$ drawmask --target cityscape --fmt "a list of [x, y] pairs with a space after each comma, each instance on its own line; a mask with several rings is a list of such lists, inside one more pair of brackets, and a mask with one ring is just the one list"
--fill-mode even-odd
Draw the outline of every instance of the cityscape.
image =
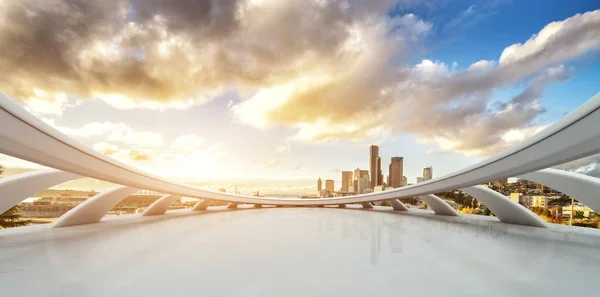
[[[505, 195], [509, 199], [524, 206], [550, 223], [596, 228], [600, 229], [600, 216], [594, 210], [570, 197], [538, 183], [519, 179], [510, 183], [505, 179], [488, 182], [485, 186]], [[384, 191], [412, 185], [403, 174], [404, 157], [398, 156], [391, 157], [388, 167], [387, 176], [383, 174], [379, 145], [371, 145], [369, 149], [369, 169], [341, 170], [341, 186], [337, 188], [334, 180], [317, 178], [315, 195], [286, 195], [263, 193], [255, 189], [251, 195], [258, 197], [303, 198], [328, 198], [350, 196]], [[1, 227], [17, 227], [32, 224], [43, 224], [52, 222], [79, 204], [99, 193], [93, 190], [88, 191], [68, 189], [47, 189], [26, 200], [2, 215], [15, 217]], [[487, 207], [466, 193], [456, 190], [436, 194], [460, 213], [491, 216], [495, 215]], [[117, 215], [141, 213], [150, 205], [161, 197], [161, 193], [150, 191], [139, 191], [122, 200], [109, 211], [107, 215]], [[192, 208], [198, 200], [182, 198], [170, 205], [169, 210]], [[408, 208], [428, 209], [428, 205], [416, 197], [400, 199]], [[416, 184], [433, 178], [433, 167], [429, 165], [423, 168], [422, 175], [415, 178]], [[211, 201], [210, 206], [222, 206], [228, 203], [219, 201]], [[373, 204], [383, 207], [391, 207], [387, 200]], [[239, 194], [238, 185], [232, 185], [233, 193]], [[216, 191], [227, 192], [226, 188], [221, 187]]]
[[[507, 178], [501, 180], [489, 181], [485, 186], [501, 193], [511, 200], [528, 208], [548, 222], [560, 224], [580, 226], [600, 229], [600, 215], [589, 207], [564, 194], [538, 183], [519, 179], [510, 184]], [[316, 196], [303, 196], [303, 198], [327, 198], [349, 196], [384, 191], [411, 185], [403, 174], [403, 168], [404, 158], [399, 156], [391, 157], [387, 176], [383, 175], [379, 153], [380, 147], [372, 144], [369, 149], [369, 170], [364, 170], [357, 168], [353, 171], [341, 171], [341, 187], [336, 189], [334, 180], [330, 179], [323, 180], [318, 177]], [[460, 213], [493, 216], [492, 212], [483, 204], [467, 194], [460, 191], [454, 190], [436, 194]], [[428, 209], [427, 204], [416, 198], [399, 199], [410, 208]], [[422, 176], [416, 176], [416, 184], [433, 178], [433, 166], [424, 166]], [[379, 206], [391, 206], [386, 202], [378, 202]]]
[[[357, 167], [354, 171], [341, 171], [341, 187], [336, 191], [334, 180], [329, 179], [325, 180], [325, 187], [323, 187], [323, 181], [320, 177], [317, 182], [317, 192], [316, 197], [325, 198], [343, 196], [347, 196], [377, 192], [409, 185], [407, 177], [403, 173], [403, 168], [404, 158], [399, 156], [391, 157], [391, 161], [389, 165], [388, 175], [384, 177], [381, 162], [381, 158], [379, 154], [379, 146], [375, 145], [371, 145], [369, 151], [369, 169], [363, 170]], [[416, 177], [416, 182], [419, 183], [433, 178], [433, 170], [432, 166], [424, 166], [422, 176]]]

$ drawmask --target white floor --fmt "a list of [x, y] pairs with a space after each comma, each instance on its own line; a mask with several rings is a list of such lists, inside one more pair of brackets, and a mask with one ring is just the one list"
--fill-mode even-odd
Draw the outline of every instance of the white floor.
[[[463, 223], [451, 218], [431, 219], [429, 214], [369, 210], [326, 208], [264, 208], [220, 211], [192, 214], [183, 211], [151, 218], [135, 218], [138, 223], [132, 224], [131, 218], [113, 219], [94, 225], [52, 229], [42, 226], [0, 231], [0, 290], [2, 296], [162, 296], [392, 296], [592, 296], [598, 293], [597, 281], [600, 270], [600, 233], [572, 227], [570, 232], [506, 225], [489, 219], [477, 224]], [[549, 241], [542, 238], [554, 238], [558, 240]]]

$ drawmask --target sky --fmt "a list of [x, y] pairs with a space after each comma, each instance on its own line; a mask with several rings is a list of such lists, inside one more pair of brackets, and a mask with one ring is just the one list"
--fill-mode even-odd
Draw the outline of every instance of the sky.
[[[600, 56], [600, 2], [593, 0], [552, 1], [346, 0], [232, 0], [214, 1], [178, 0], [74, 0], [20, 1], [0, 0], [0, 48], [6, 49], [0, 57], [0, 92], [55, 128], [102, 153], [148, 172], [195, 185], [231, 188], [232, 184], [273, 192], [314, 192], [317, 177], [335, 180], [339, 188], [342, 170], [368, 169], [369, 145], [379, 145], [384, 176], [392, 156], [404, 156], [404, 174], [412, 184], [425, 166], [432, 166], [435, 178], [483, 160], [535, 134], [567, 114], [599, 92]], [[562, 167], [600, 177], [600, 157], [593, 156]], [[0, 154], [0, 162], [9, 174], [39, 166]], [[84, 187], [107, 187], [101, 183], [87, 182]]]

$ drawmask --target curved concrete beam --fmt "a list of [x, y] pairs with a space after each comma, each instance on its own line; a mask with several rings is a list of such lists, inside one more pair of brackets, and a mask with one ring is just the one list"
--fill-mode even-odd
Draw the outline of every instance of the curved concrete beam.
[[519, 178], [540, 183], [575, 198], [595, 211], [600, 213], [600, 197], [598, 196], [600, 193], [600, 179], [583, 174], [550, 168], [517, 176]]
[[119, 186], [108, 190], [88, 199], [75, 207], [53, 222], [53, 228], [61, 227], [65, 227], [99, 222], [107, 212], [119, 202], [128, 196], [140, 190], [140, 189], [124, 186]]
[[520, 175], [591, 155], [600, 152], [600, 130], [596, 128], [600, 122], [600, 95], [597, 95], [569, 114], [544, 130], [516, 145], [496, 155], [474, 165], [444, 176], [413, 185], [387, 191], [347, 197], [312, 199], [259, 198], [251, 196], [213, 192], [170, 181], [127, 165], [99, 153], [74, 140], [38, 119], [4, 96], [0, 94], [0, 127], [11, 127], [0, 129], [0, 152], [15, 157], [51, 167], [110, 182], [175, 195], [240, 203], [259, 203], [265, 205], [303, 205], [307, 206], [322, 205], [354, 204], [420, 196], [447, 190], [467, 187], [503, 177]]
[[206, 199], [204, 199], [196, 203], [192, 209], [192, 211], [202, 211], [206, 210], [210, 203], [210, 200]]
[[72, 180], [82, 178], [82, 176], [75, 174], [54, 169], [41, 169], [35, 171], [27, 172], [0, 179], [0, 214], [1, 214], [26, 199], [44, 190], [56, 185]]
[[402, 202], [397, 199], [391, 199], [393, 200], [388, 200], [393, 209], [393, 210], [398, 211], [408, 211], [409, 209]]
[[524, 225], [538, 227], [548, 227], [546, 222], [523, 206], [511, 200], [507, 197], [495, 191], [483, 186], [475, 186], [471, 187], [460, 189], [460, 190], [470, 195], [479, 200], [494, 213], [495, 216], [502, 222], [520, 225]]
[[432, 194], [430, 194], [426, 195], [418, 196], [418, 198], [426, 202], [429, 206], [436, 214], [441, 215], [454, 216], [458, 216], [458, 212], [447, 203], [443, 200], [437, 196]]
[[146, 208], [142, 214], [142, 216], [148, 216], [164, 214], [168, 209], [170, 205], [181, 198], [180, 196], [172, 195], [167, 194], [163, 196], [159, 199], [154, 202], [147, 208]]

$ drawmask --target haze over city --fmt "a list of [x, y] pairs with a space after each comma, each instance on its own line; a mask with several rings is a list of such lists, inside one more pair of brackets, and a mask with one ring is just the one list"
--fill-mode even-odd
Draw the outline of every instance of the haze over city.
[[[600, 69], [600, 12], [597, 1], [361, 1], [182, 1], [69, 1], [0, 1], [0, 47], [14, 49], [0, 54], [0, 91], [55, 128], [102, 153], [143, 170], [178, 181], [215, 188], [234, 185], [267, 193], [315, 193], [317, 178], [332, 179], [340, 186], [342, 172], [369, 168], [369, 145], [379, 145], [384, 175], [392, 157], [401, 155], [407, 183], [415, 183], [424, 166], [432, 165], [437, 177], [473, 164], [537, 133], [596, 94]], [[564, 166], [569, 169], [600, 177], [600, 157], [594, 156]], [[5, 167], [5, 176], [41, 166], [0, 154], [0, 164]], [[87, 179], [61, 185], [60, 187], [103, 190], [111, 184]]]

